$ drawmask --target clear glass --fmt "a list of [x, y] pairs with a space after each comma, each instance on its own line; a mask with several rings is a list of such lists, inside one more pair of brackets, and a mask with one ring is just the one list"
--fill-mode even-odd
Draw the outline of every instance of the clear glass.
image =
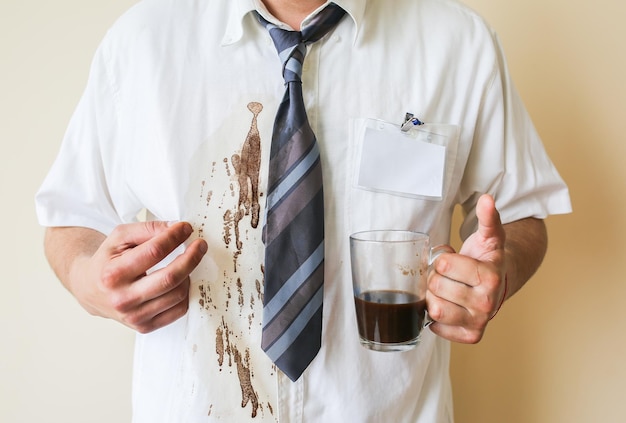
[[355, 308], [360, 340], [364, 347], [378, 351], [404, 351], [412, 349], [418, 344], [422, 331], [429, 323], [426, 310], [426, 289], [428, 266], [432, 261], [429, 235], [423, 233], [399, 230], [376, 230], [355, 233], [350, 236], [351, 265]]

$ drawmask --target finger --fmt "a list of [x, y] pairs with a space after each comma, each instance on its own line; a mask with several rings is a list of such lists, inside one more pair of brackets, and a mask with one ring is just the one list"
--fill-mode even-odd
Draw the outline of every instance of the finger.
[[120, 292], [114, 303], [114, 307], [121, 317], [119, 319], [126, 325], [140, 332], [145, 333], [172, 322], [186, 312], [190, 282], [189, 275], [200, 262], [207, 250], [207, 243], [203, 240], [199, 239], [191, 243], [189, 247], [169, 265], [142, 278], [131, 285], [125, 290]]
[[[497, 268], [490, 262], [480, 262], [464, 256], [455, 255], [448, 257], [442, 257], [442, 261], [436, 264], [436, 269], [428, 275], [428, 291], [437, 297], [463, 308], [468, 313], [468, 317], [478, 320], [481, 324], [487, 321], [501, 300], [500, 288], [502, 280]], [[455, 265], [448, 265], [446, 261], [453, 259]]]
[[160, 314], [154, 317], [151, 321], [151, 325], [147, 328], [147, 332], [155, 330], [168, 325], [174, 322], [182, 317], [186, 314], [188, 310], [189, 304], [187, 299], [176, 306], [171, 308]]
[[480, 340], [488, 322], [488, 318], [476, 319], [470, 314], [468, 310], [456, 304], [439, 297], [428, 291], [426, 297], [428, 308], [428, 314], [434, 322], [429, 327], [433, 333], [451, 341], [465, 343], [476, 343]]
[[202, 239], [197, 239], [188, 246], [186, 250], [165, 267], [158, 270], [138, 280], [129, 287], [129, 295], [135, 299], [136, 305], [148, 302], [161, 296], [175, 289], [182, 283], [187, 280], [192, 271], [197, 267], [207, 250], [207, 243]]
[[[429, 273], [429, 289], [442, 293], [445, 293], [439, 289], [448, 288], [461, 292], [473, 292], [469, 288], [481, 286], [488, 290], [498, 286], [500, 277], [496, 264], [488, 261], [482, 261], [460, 254], [443, 254], [437, 258], [433, 264], [434, 272]], [[446, 278], [443, 280], [435, 277], [437, 274]], [[437, 282], [441, 283], [441, 287], [438, 283]]]
[[476, 213], [478, 221], [478, 233], [486, 240], [491, 240], [491, 244], [493, 249], [503, 248], [505, 235], [499, 213], [496, 208], [495, 202], [492, 196], [485, 194], [480, 197], [476, 206]]
[[118, 272], [125, 274], [133, 280], [143, 275], [151, 268], [163, 260], [177, 248], [192, 234], [193, 230], [190, 224], [185, 222], [170, 224], [163, 223], [152, 223], [145, 225], [130, 225], [121, 229], [118, 240], [124, 243], [127, 247], [113, 260]]
[[437, 322], [435, 322], [429, 326], [430, 331], [443, 338], [453, 342], [468, 344], [475, 344], [481, 341], [484, 334], [484, 329], [471, 329], [460, 326], [447, 325]]
[[147, 222], [133, 223], [120, 225], [116, 227], [109, 237], [107, 241], [112, 254], [118, 254], [123, 252], [127, 249], [140, 245], [172, 227], [183, 222], [148, 221]]
[[147, 333], [164, 326], [176, 320], [186, 313], [188, 308], [190, 280], [187, 278], [182, 282], [176, 288], [148, 302], [144, 303], [139, 307], [123, 314], [120, 320], [126, 325], [141, 333]]

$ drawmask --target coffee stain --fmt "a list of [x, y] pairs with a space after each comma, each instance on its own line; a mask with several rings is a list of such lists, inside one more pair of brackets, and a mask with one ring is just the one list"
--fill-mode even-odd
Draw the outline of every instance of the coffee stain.
[[212, 308], [217, 309], [216, 305], [214, 304], [210, 294], [210, 285], [200, 284], [198, 287], [200, 295], [198, 302], [201, 307], [208, 311]]
[[250, 403], [252, 408], [251, 413], [252, 418], [256, 418], [260, 406], [257, 393], [255, 391], [252, 385], [252, 377], [250, 367], [250, 352], [246, 349], [244, 357], [242, 357], [241, 353], [237, 350], [234, 351], [234, 357], [237, 367], [237, 371], [240, 382], [242, 395], [242, 400], [241, 407], [244, 408]]
[[246, 215], [251, 215], [251, 226], [254, 228], [258, 227], [260, 206], [259, 203], [259, 175], [261, 163], [261, 142], [257, 124], [258, 116], [263, 109], [262, 103], [254, 102], [248, 103], [248, 108], [253, 114], [251, 125], [240, 155], [233, 155], [231, 161], [238, 177], [239, 187], [239, 196], [238, 207], [239, 211]]
[[242, 278], [238, 278], [236, 283], [238, 292], [238, 303], [240, 307], [240, 315], [244, 305], [244, 298], [243, 285], [241, 279]]
[[228, 357], [228, 367], [232, 367], [233, 363], [232, 362], [232, 348], [230, 340], [231, 333], [225, 321], [224, 317], [222, 317], [222, 326], [223, 330], [222, 332], [223, 336], [224, 348], [224, 352], [227, 357]]
[[231, 176], [231, 173], [227, 158], [225, 158], [224, 157], [223, 162], [225, 165], [226, 172], [227, 176]]
[[[233, 262], [235, 273], [237, 270], [237, 260], [243, 248], [243, 241], [241, 229], [241, 222], [246, 216], [250, 216], [250, 224], [252, 228], [257, 228], [260, 220], [259, 185], [259, 177], [261, 162], [261, 141], [258, 129], [258, 117], [263, 109], [262, 103], [252, 102], [247, 105], [253, 116], [247, 136], [240, 153], [232, 155], [230, 161], [235, 174], [238, 187], [238, 204], [234, 211], [229, 211], [224, 215], [225, 241], [229, 245], [231, 238], [231, 229], [234, 235], [235, 247], [233, 254]], [[235, 197], [237, 191], [231, 182], [230, 189], [231, 195]], [[231, 175], [228, 160], [224, 159], [228, 176]]]
[[245, 354], [242, 355], [240, 351], [235, 345], [231, 344], [230, 332], [224, 318], [222, 318], [222, 323], [216, 330], [216, 346], [217, 362], [219, 367], [219, 371], [222, 372], [225, 364], [225, 359], [228, 358], [228, 367], [232, 369], [234, 361], [242, 395], [241, 407], [244, 408], [250, 404], [251, 408], [251, 417], [255, 418], [260, 410], [264, 410], [259, 401], [258, 395], [253, 386], [253, 374], [250, 363], [250, 353], [249, 349], [245, 349]]
[[400, 272], [401, 272], [403, 276], [415, 276], [417, 273], [417, 271], [413, 268], [409, 266], [403, 265], [398, 265], [398, 268]]
[[225, 350], [224, 341], [223, 331], [222, 327], [218, 327], [216, 331], [216, 352], [218, 356], [218, 362], [219, 370], [222, 371], [222, 366], [223, 366]]
[[257, 279], [255, 282], [256, 290], [258, 299], [262, 302], [263, 302], [264, 294], [264, 290], [261, 282]]
[[231, 210], [227, 210], [224, 214], [223, 218], [224, 222], [223, 239], [226, 246], [228, 248], [231, 242], [231, 227], [234, 221]]
[[[259, 191], [261, 159], [261, 140], [257, 124], [258, 118], [263, 109], [262, 103], [250, 102], [247, 106], [252, 115], [248, 132], [240, 151], [222, 159], [211, 163], [210, 174], [201, 183], [199, 195], [201, 201], [208, 207], [216, 208], [222, 217], [222, 240], [226, 249], [230, 250], [233, 266], [231, 270], [222, 266], [222, 280], [206, 281], [199, 285], [200, 296], [198, 300], [199, 306], [208, 312], [212, 319], [221, 319], [215, 331], [215, 352], [219, 372], [228, 377], [236, 377], [241, 389], [241, 408], [249, 407], [252, 418], [261, 417], [267, 413], [274, 414], [273, 407], [269, 402], [261, 401], [258, 393], [254, 386], [255, 376], [248, 346], [243, 322], [247, 321], [248, 331], [252, 331], [255, 323], [262, 327], [262, 321], [255, 320], [255, 307], [262, 307], [263, 297], [263, 279], [247, 280], [237, 276], [238, 271], [248, 270], [252, 275], [260, 270], [264, 276], [263, 263], [241, 270], [238, 260], [243, 252], [250, 232], [259, 227], [261, 210], [260, 201], [263, 194]], [[211, 184], [216, 172], [224, 172], [231, 182], [220, 196], [215, 197]], [[199, 225], [198, 234], [203, 238], [205, 230], [212, 228], [211, 223], [203, 213], [198, 213]], [[235, 309], [230, 310], [230, 302], [235, 300], [235, 288], [239, 310], [239, 320], [243, 325], [232, 320], [237, 318]], [[212, 403], [208, 410], [208, 415], [219, 414]], [[276, 367], [271, 366], [271, 375], [275, 375]], [[211, 286], [217, 296], [212, 299]], [[194, 353], [198, 350], [194, 346]]]

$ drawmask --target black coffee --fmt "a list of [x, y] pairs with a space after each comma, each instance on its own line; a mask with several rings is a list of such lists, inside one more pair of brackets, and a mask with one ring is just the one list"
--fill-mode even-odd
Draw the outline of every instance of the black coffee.
[[355, 303], [358, 327], [361, 338], [378, 343], [403, 343], [417, 338], [422, 328], [426, 305], [424, 298], [420, 300], [416, 295], [403, 291], [383, 290], [381, 291], [365, 291], [355, 298]]

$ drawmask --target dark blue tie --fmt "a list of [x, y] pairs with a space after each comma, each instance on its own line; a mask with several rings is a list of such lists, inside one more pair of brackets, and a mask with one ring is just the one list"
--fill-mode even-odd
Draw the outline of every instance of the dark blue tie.
[[258, 20], [267, 28], [282, 61], [286, 91], [276, 116], [272, 139], [268, 180], [268, 192], [264, 232], [265, 254], [265, 280], [262, 348], [278, 367], [293, 381], [297, 380], [319, 351], [321, 343], [324, 269], [324, 211], [321, 162], [316, 138], [308, 122], [303, 100], [301, 75], [302, 67], [308, 44], [318, 41], [341, 20], [345, 11], [332, 2], [317, 15], [300, 32], [280, 29], [257, 14]]

